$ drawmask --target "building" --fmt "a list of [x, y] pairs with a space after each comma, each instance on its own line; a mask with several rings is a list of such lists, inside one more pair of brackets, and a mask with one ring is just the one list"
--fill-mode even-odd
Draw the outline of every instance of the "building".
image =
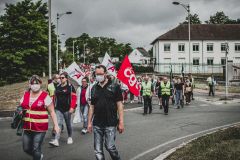
[[144, 48], [140, 47], [139, 47], [135, 49], [128, 55], [130, 56], [128, 56], [131, 63], [136, 64], [143, 65], [141, 64], [145, 65], [149, 65], [150, 63], [150, 59], [151, 59], [150, 55]]
[[[222, 73], [224, 64], [225, 64], [226, 41], [229, 47], [228, 60], [233, 61], [233, 64], [240, 64], [240, 24], [191, 24], [191, 32], [190, 55], [190, 68], [192, 73]], [[154, 71], [163, 73], [168, 71], [169, 73], [171, 66], [174, 73], [180, 73], [183, 66], [184, 72], [189, 73], [189, 52], [188, 29], [188, 24], [180, 24], [180, 25], [155, 39], [151, 44], [153, 45], [153, 57], [155, 60], [155, 64]]]

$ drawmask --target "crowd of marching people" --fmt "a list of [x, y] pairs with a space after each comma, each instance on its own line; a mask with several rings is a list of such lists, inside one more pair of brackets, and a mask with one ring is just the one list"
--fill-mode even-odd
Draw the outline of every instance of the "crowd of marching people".
[[[28, 154], [32, 156], [34, 160], [38, 160], [44, 158], [41, 150], [41, 146], [48, 128], [48, 113], [52, 119], [53, 123], [52, 138], [49, 142], [49, 144], [56, 147], [60, 146], [59, 140], [63, 130], [67, 130], [66, 144], [74, 144], [73, 135], [73, 123], [82, 122], [81, 131], [82, 135], [93, 132], [94, 134], [94, 148], [96, 159], [104, 159], [103, 146], [103, 142], [112, 159], [120, 160], [120, 156], [115, 145], [116, 130], [120, 133], [124, 132], [123, 103], [133, 103], [137, 100], [138, 104], [143, 104], [143, 115], [151, 114], [153, 111], [152, 103], [154, 95], [158, 100], [158, 104], [166, 116], [169, 112], [169, 106], [170, 100], [178, 109], [181, 108], [186, 104], [190, 104], [193, 99], [194, 80], [191, 74], [186, 77], [175, 77], [170, 79], [165, 76], [160, 77], [144, 75], [137, 77], [137, 82], [140, 87], [140, 94], [137, 96], [130, 92], [128, 86], [115, 77], [107, 74], [107, 70], [105, 66], [99, 65], [93, 71], [81, 78], [81, 85], [73, 84], [67, 72], [63, 72], [59, 74], [54, 74], [52, 79], [48, 80], [47, 91], [42, 90], [42, 81], [39, 76], [35, 75], [30, 78], [29, 83], [29, 88], [24, 94], [20, 102], [22, 107], [26, 112], [23, 121], [23, 150]], [[66, 127], [64, 129], [64, 121]]]
[[[169, 110], [169, 105], [170, 101], [177, 109], [183, 108], [184, 104], [185, 104], [189, 105], [194, 98], [193, 95], [193, 90], [195, 86], [194, 83], [194, 79], [191, 74], [187, 74], [189, 75], [187, 77], [179, 76], [174, 77], [170, 79], [168, 77], [164, 76], [157, 77], [153, 75], [154, 76], [143, 75], [138, 77], [137, 79], [138, 81], [141, 85], [141, 89], [140, 94], [138, 97], [134, 98], [134, 94], [133, 96], [125, 84], [121, 84], [122, 88], [122, 91], [124, 99], [123, 103], [129, 102], [133, 104], [134, 100], [138, 101], [138, 104], [143, 104], [144, 108], [143, 116], [144, 115], [153, 113], [152, 112], [152, 97], [158, 97], [158, 104], [160, 108], [164, 110], [164, 114], [167, 115]], [[129, 100], [128, 102], [128, 98], [129, 96]]]

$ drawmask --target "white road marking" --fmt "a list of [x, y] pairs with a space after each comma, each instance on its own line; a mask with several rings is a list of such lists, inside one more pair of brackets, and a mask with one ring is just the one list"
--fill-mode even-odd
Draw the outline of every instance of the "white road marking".
[[177, 141], [187, 138], [198, 135], [204, 133], [211, 132], [215, 130], [221, 129], [235, 125], [240, 124], [240, 122], [236, 122], [236, 123], [227, 124], [227, 125], [220, 126], [205, 130], [192, 134], [188, 135], [178, 138], [174, 139], [170, 141], [168, 141], [164, 143], [150, 149], [140, 154], [139, 154], [129, 160], [136, 160], [141, 157], [160, 148], [170, 144]]

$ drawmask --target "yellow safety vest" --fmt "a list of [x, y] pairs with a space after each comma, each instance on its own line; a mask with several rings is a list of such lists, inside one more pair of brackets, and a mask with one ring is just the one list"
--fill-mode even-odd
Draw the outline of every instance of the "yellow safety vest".
[[48, 89], [49, 95], [50, 97], [54, 96], [55, 91], [55, 87], [53, 83], [49, 83], [51, 84], [48, 84], [47, 91]]
[[170, 83], [169, 80], [165, 86], [164, 82], [161, 82], [161, 91], [162, 95], [166, 95], [170, 96]]
[[142, 85], [143, 92], [143, 96], [151, 96], [152, 93], [151, 92], [152, 85], [151, 81], [148, 81], [147, 85], [146, 82], [143, 82]]

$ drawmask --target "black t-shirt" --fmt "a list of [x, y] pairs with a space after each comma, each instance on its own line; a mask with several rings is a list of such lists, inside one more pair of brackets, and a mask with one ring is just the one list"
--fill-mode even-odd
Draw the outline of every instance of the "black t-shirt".
[[178, 83], [180, 84], [176, 83], [174, 86], [176, 90], [182, 90], [183, 88], [184, 83]]
[[93, 125], [95, 126], [104, 127], [117, 126], [118, 122], [117, 106], [117, 102], [120, 101], [124, 100], [123, 99], [120, 86], [118, 84], [114, 83], [110, 80], [108, 80], [107, 84], [102, 88], [99, 84], [95, 84], [92, 89], [91, 102], [92, 105], [94, 105], [94, 112]]
[[55, 92], [56, 96], [56, 109], [62, 112], [66, 112], [69, 111], [71, 102], [71, 92], [75, 92], [75, 90], [73, 86], [69, 84], [68, 84], [65, 86], [58, 85]]

